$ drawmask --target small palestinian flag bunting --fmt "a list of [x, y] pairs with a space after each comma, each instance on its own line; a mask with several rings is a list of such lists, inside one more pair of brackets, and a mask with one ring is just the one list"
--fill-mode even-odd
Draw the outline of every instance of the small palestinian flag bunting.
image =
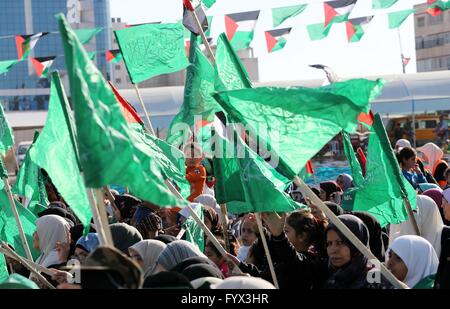
[[50, 56], [52, 57], [39, 57], [33, 58], [31, 59], [36, 71], [38, 76], [41, 78], [46, 78], [50, 67], [53, 63], [55, 58], [57, 57], [53, 56]]
[[120, 51], [120, 49], [117, 49], [113, 50], [108, 50], [106, 53], [106, 58], [108, 62], [116, 63], [120, 61], [123, 57]]
[[283, 22], [289, 18], [297, 16], [305, 10], [307, 6], [307, 4], [303, 4], [299, 5], [276, 8], [272, 9], [272, 15], [273, 27], [277, 27], [283, 23]]
[[366, 17], [365, 17], [350, 19], [346, 22], [346, 28], [347, 32], [348, 42], [359, 42], [364, 34], [366, 29], [368, 26], [373, 17], [374, 16], [368, 16]]
[[259, 16], [260, 10], [256, 11], [251, 11], [225, 15], [225, 22], [226, 32], [227, 36], [235, 50], [245, 49], [249, 47], [250, 44], [253, 39], [254, 31]]
[[404, 57], [404, 55], [402, 55], [402, 62], [404, 67], [406, 67], [410, 61], [411, 58], [407, 57]]
[[27, 35], [18, 35], [15, 37], [17, 50], [18, 60], [22, 60], [25, 59], [30, 52], [34, 47], [39, 39], [44, 36], [48, 34], [50, 32], [40, 32], [35, 34]]
[[[197, 25], [194, 19], [193, 13], [185, 7], [184, 9], [183, 18], [183, 26], [191, 32], [197, 35], [201, 35], [197, 28]], [[205, 11], [202, 5], [199, 5], [195, 10], [195, 12], [204, 32], [206, 32], [209, 26]]]
[[323, 23], [319, 23], [317, 24], [313, 24], [307, 25], [307, 29], [310, 39], [314, 41], [315, 40], [319, 40], [323, 39], [327, 37], [331, 28], [332, 24], [328, 24], [325, 28]]
[[400, 27], [405, 20], [412, 14], [415, 12], [415, 9], [409, 9], [407, 10], [398, 11], [394, 12], [391, 12], [387, 14], [388, 17], [389, 29], [394, 29]]
[[386, 9], [394, 5], [399, 0], [372, 0], [372, 9]]
[[347, 21], [350, 14], [356, 4], [357, 0], [336, 0], [334, 1], [324, 2], [324, 6], [325, 18], [324, 27], [329, 26], [327, 24]]
[[428, 13], [433, 16], [437, 16], [441, 14], [444, 11], [450, 9], [450, 1], [434, 0], [428, 0], [427, 3], [429, 6], [427, 10]]
[[282, 49], [285, 45], [287, 41], [287, 37], [289, 34], [292, 28], [284, 28], [282, 29], [277, 29], [273, 30], [265, 31], [265, 36], [267, 45], [267, 49], [269, 53], [272, 52]]
[[144, 125], [144, 123], [133, 106], [127, 101], [123, 98], [113, 84], [109, 81], [110, 87], [111, 87], [116, 98], [119, 103], [122, 113], [127, 123], [138, 123], [142, 125]]
[[6, 73], [15, 65], [21, 61], [15, 60], [3, 60], [5, 61], [0, 61], [0, 74], [2, 74]]

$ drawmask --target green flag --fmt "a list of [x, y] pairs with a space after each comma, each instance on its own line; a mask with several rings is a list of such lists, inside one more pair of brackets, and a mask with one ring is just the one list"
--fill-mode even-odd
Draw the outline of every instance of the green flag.
[[82, 44], [86, 44], [96, 35], [104, 29], [101, 27], [95, 27], [97, 28], [79, 29], [74, 29], [74, 31], [77, 36]]
[[57, 72], [53, 72], [50, 93], [50, 97], [47, 120], [42, 132], [38, 139], [29, 152], [33, 162], [45, 170], [58, 191], [85, 227], [88, 228], [92, 217], [89, 203], [86, 191], [77, 161], [77, 155], [75, 151], [68, 122], [64, 109], [69, 113], [70, 109], [61, 81]]
[[403, 22], [412, 14], [415, 12], [415, 9], [407, 9], [409, 10], [405, 10], [388, 13], [388, 14], [389, 29], [394, 29], [400, 27]]
[[[12, 245], [16, 252], [23, 257], [27, 258], [21, 239], [16, 221], [13, 213], [11, 209], [10, 202], [5, 187], [4, 182], [0, 180], [0, 240], [4, 241]], [[20, 220], [32, 255], [34, 259], [38, 257], [40, 253], [33, 248], [33, 234], [36, 228], [35, 224], [37, 219], [37, 217], [15, 200], [15, 203]], [[3, 177], [7, 176], [3, 160], [0, 160], [0, 174]]]
[[[182, 225], [182, 228], [185, 229], [186, 237], [186, 241], [187, 241], [197, 246], [200, 251], [204, 253], [204, 232], [200, 225], [194, 220], [192, 216], [189, 215], [185, 221]], [[202, 204], [197, 204], [195, 208], [191, 206], [194, 211], [201, 221], [204, 222], [204, 217], [203, 212], [204, 208]], [[185, 214], [188, 215], [189, 213]]]
[[5, 61], [0, 61], [0, 74], [6, 73], [15, 65], [21, 61], [19, 60], [3, 60]]
[[300, 87], [282, 88], [264, 87], [223, 92], [219, 92], [215, 97], [227, 113], [236, 121], [244, 125], [267, 143], [269, 149], [278, 154], [280, 171], [289, 179], [293, 179], [313, 156], [331, 139], [343, 129], [352, 132], [356, 129], [358, 116], [362, 112], [368, 112], [371, 100], [381, 93], [384, 82], [380, 80], [374, 81], [363, 79], [356, 79], [343, 82], [339, 82], [323, 87], [313, 89]]
[[222, 110], [212, 96], [214, 89], [214, 81], [215, 75], [214, 70], [208, 59], [196, 45], [195, 40], [193, 35], [191, 47], [190, 58], [191, 63], [187, 70], [186, 78], [186, 82], [184, 90], [184, 100], [179, 112], [171, 122], [167, 138], [167, 142], [177, 147], [183, 143], [188, 137], [184, 136], [187, 130], [187, 126], [194, 126], [194, 116], [199, 121], [212, 119], [216, 111]]
[[160, 206], [184, 206], [186, 202], [175, 197], [168, 189], [164, 181], [164, 173], [154, 158], [155, 153], [132, 133], [122, 113], [114, 94], [100, 72], [90, 60], [85, 50], [61, 13], [57, 17], [65, 51], [65, 57], [73, 101], [74, 102], [78, 149], [86, 186], [93, 188], [100, 188], [105, 185], [112, 184], [127, 186], [132, 193], [142, 199]]
[[36, 215], [39, 208], [35, 208], [36, 204], [44, 205], [45, 206], [49, 204], [42, 173], [40, 168], [31, 158], [31, 149], [34, 148], [39, 135], [38, 131], [35, 131], [33, 143], [28, 150], [18, 172], [15, 183], [12, 189], [12, 192], [26, 198], [24, 205]]
[[273, 27], [276, 27], [282, 24], [286, 19], [297, 16], [305, 10], [307, 6], [307, 4], [300, 4], [302, 5], [297, 5], [284, 7], [276, 8], [272, 9], [272, 13]]
[[372, 0], [372, 9], [385, 9], [390, 7], [395, 4], [398, 0]]
[[328, 35], [332, 25], [332, 23], [328, 24], [325, 28], [324, 23], [320, 23], [316, 24], [313, 24], [307, 25], [307, 29], [309, 36], [311, 40], [320, 40], [326, 38]]
[[134, 84], [138, 83], [158, 75], [176, 72], [184, 68], [188, 65], [183, 37], [183, 26], [180, 22], [173, 24], [146, 24], [129, 28], [114, 31], [118, 43], [129, 74], [131, 79]]
[[350, 165], [352, 172], [353, 184], [356, 186], [360, 186], [364, 183], [364, 178], [361, 166], [353, 150], [353, 146], [351, 142], [350, 137], [348, 133], [344, 131], [341, 132], [342, 136], [344, 149], [344, 152]]
[[4, 105], [0, 104], [0, 154], [1, 156], [5, 156], [6, 152], [14, 145], [14, 141], [11, 128], [6, 117], [4, 111], [3, 106]]
[[91, 52], [88, 52], [88, 56], [91, 61], [93, 61], [95, 57], [97, 52], [95, 51]]
[[[370, 213], [376, 217], [382, 227], [390, 223], [397, 224], [407, 220], [408, 216], [403, 201], [403, 197], [407, 197], [413, 209], [416, 207], [416, 193], [413, 188], [401, 173], [399, 166], [392, 149], [381, 119], [380, 115], [376, 113], [369, 140], [365, 179], [361, 182], [357, 179], [355, 183], [356, 187], [348, 190], [344, 194], [342, 206], [345, 210], [366, 211]], [[354, 167], [355, 163], [354, 159], [349, 159], [353, 171], [359, 167]]]

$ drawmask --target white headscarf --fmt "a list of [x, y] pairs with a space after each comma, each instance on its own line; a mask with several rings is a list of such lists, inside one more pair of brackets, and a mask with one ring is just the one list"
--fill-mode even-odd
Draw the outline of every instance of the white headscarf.
[[140, 255], [144, 262], [143, 270], [145, 274], [151, 274], [156, 265], [157, 260], [160, 253], [166, 248], [166, 244], [158, 240], [144, 240], [140, 241], [129, 248], [136, 251]]
[[233, 276], [228, 278], [217, 284], [209, 286], [213, 289], [275, 289], [275, 287], [269, 282], [260, 278], [255, 277], [237, 276]]
[[439, 260], [437, 255], [431, 244], [424, 238], [414, 235], [405, 235], [395, 239], [389, 248], [391, 250], [402, 259], [408, 270], [407, 274], [403, 282], [413, 289], [415, 285], [428, 276], [436, 274], [438, 268]]
[[[444, 225], [438, 207], [434, 201], [434, 200], [427, 196], [423, 195], [417, 195], [417, 207], [414, 211], [414, 215], [418, 225], [421, 236], [429, 241], [434, 248], [439, 257], [441, 250], [441, 236]], [[392, 224], [390, 228], [389, 239], [389, 243], [392, 244], [395, 239], [404, 235], [415, 235], [415, 233], [409, 219], [399, 224]]]
[[41, 253], [36, 262], [41, 265], [45, 267], [56, 264], [60, 264], [59, 256], [55, 248], [57, 242], [65, 243], [69, 242], [70, 236], [70, 224], [63, 218], [59, 216], [55, 215], [46, 215], [36, 220], [36, 230], [39, 240], [39, 245]]
[[398, 152], [403, 148], [407, 147], [411, 148], [411, 145], [409, 141], [405, 139], [398, 139], [395, 145], [396, 148], [398, 146], [397, 152]]
[[427, 159], [429, 164], [427, 168], [432, 172], [434, 171], [434, 167], [438, 164], [439, 160], [441, 160], [443, 156], [443, 152], [438, 146], [433, 143], [428, 143], [423, 146], [416, 149], [425, 154], [426, 158]]

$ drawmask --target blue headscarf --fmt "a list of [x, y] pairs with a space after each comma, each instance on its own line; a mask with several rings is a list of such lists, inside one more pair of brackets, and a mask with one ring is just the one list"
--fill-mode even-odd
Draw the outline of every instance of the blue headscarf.
[[87, 252], [91, 252], [98, 247], [100, 243], [99, 244], [98, 234], [96, 233], [89, 233], [85, 236], [80, 237], [76, 243], [76, 247], [79, 247]]

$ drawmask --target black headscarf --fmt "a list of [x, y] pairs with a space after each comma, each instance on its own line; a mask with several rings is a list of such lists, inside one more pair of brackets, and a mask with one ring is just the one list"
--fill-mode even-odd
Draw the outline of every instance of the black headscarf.
[[342, 207], [335, 203], [330, 201], [326, 201], [324, 202], [333, 213], [337, 216], [343, 215], [344, 213], [344, 211]]
[[[343, 266], [336, 269], [330, 262], [329, 264], [329, 268], [332, 274], [325, 284], [324, 288], [329, 289], [355, 289], [364, 287], [367, 283], [366, 277], [367, 271], [367, 265], [368, 259], [355, 248], [351, 243], [339, 230], [334, 224], [330, 224], [327, 229], [326, 236], [329, 230], [334, 230], [350, 250], [351, 254], [351, 258], [350, 262]], [[348, 229], [364, 244], [368, 246], [369, 240], [369, 233], [367, 228], [361, 219], [353, 215], [344, 214], [344, 215], [337, 216]]]
[[385, 255], [383, 242], [382, 235], [382, 229], [380, 224], [374, 216], [366, 212], [354, 211], [351, 214], [361, 219], [364, 223], [368, 229], [370, 237], [369, 238], [369, 244], [371, 252], [381, 261], [385, 261]]
[[115, 197], [115, 204], [118, 208], [120, 212], [121, 218], [122, 221], [127, 222], [132, 218], [137, 206], [141, 204], [142, 202], [141, 200], [129, 194], [124, 194]]
[[145, 278], [143, 286], [145, 288], [168, 288], [189, 289], [193, 289], [193, 288], [188, 278], [181, 273], [168, 271], [163, 271], [165, 272], [160, 272], [154, 275], [149, 276]]
[[115, 223], [110, 225], [111, 232], [113, 241], [115, 247], [123, 252], [123, 253], [128, 254], [128, 248], [138, 242], [144, 239], [136, 228], [124, 223]]
[[178, 240], [175, 236], [164, 234], [163, 235], [159, 235], [153, 239], [158, 240], [166, 244], [168, 244], [174, 241]]
[[320, 188], [324, 191], [326, 192], [326, 200], [329, 200], [332, 194], [336, 192], [341, 193], [342, 193], [342, 191], [335, 181], [325, 181], [320, 183]]

